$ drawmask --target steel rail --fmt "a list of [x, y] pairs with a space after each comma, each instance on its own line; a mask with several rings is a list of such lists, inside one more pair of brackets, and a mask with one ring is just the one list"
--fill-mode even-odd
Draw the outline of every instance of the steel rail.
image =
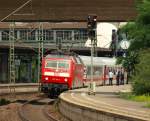
[[55, 119], [55, 117], [49, 114], [46, 109], [46, 106], [44, 106], [43, 110], [42, 108], [43, 113], [45, 116], [45, 118], [46, 116], [48, 120], [53, 121], [59, 121], [61, 120]]
[[28, 119], [27, 119], [24, 113], [24, 107], [31, 102], [37, 100], [35, 101], [42, 99], [40, 98], [36, 99], [34, 99], [26, 102], [20, 107], [18, 109], [18, 114], [22, 121], [32, 121]]
[[[25, 106], [26, 106], [33, 101], [36, 101], [43, 100], [43, 96], [42, 98], [39, 98], [31, 100], [23, 104], [18, 110], [18, 114], [22, 121], [33, 121], [28, 118], [30, 117], [26, 117], [25, 114], [24, 110]], [[43, 114], [46, 118], [47, 120], [52, 121], [60, 121], [54, 118], [56, 117], [54, 117], [47, 112], [46, 108], [47, 104], [41, 109], [43, 110], [41, 110]]]

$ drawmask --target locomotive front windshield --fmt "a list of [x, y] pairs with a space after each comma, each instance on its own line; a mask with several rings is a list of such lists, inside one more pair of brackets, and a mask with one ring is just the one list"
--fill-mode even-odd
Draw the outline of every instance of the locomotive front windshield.
[[64, 61], [60, 60], [62, 61], [51, 60], [47, 60], [45, 66], [45, 68], [49, 68], [58, 69], [68, 69], [69, 68], [69, 64], [68, 61]]

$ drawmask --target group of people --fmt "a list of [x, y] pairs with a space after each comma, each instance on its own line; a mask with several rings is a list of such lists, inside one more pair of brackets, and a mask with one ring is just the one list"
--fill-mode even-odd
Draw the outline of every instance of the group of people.
[[113, 85], [113, 79], [115, 74], [116, 80], [116, 85], [123, 85], [124, 83], [124, 70], [123, 69], [119, 70], [115, 71], [117, 72], [111, 70], [110, 68], [108, 75], [109, 79], [109, 85]]

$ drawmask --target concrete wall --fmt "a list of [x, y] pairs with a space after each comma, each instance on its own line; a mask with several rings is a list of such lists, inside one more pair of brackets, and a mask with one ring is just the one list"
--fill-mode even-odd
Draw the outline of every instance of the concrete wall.
[[86, 107], [79, 105], [74, 104], [61, 99], [60, 98], [59, 108], [60, 112], [66, 117], [73, 121], [145, 121], [140, 119], [121, 115], [120, 114], [116, 114], [111, 112], [101, 111], [96, 110]]

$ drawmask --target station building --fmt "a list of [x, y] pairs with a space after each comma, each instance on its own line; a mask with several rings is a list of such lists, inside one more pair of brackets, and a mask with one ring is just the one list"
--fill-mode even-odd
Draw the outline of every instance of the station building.
[[[15, 64], [16, 82], [25, 82], [23, 83], [29, 82], [29, 83], [38, 81], [37, 80], [38, 54], [38, 49], [39, 23], [16, 23], [15, 26], [14, 30], [15, 46]], [[85, 22], [79, 22], [81, 23], [76, 22], [54, 23], [45, 23], [47, 22], [43, 23], [43, 31], [44, 51], [46, 55], [46, 51], [52, 50], [57, 48], [57, 41], [61, 41], [62, 45], [62, 49], [72, 50], [73, 46], [76, 50], [80, 50], [81, 48], [85, 48], [88, 50], [89, 54], [87, 54], [88, 55], [90, 55], [90, 50], [91, 42], [88, 38], [88, 35], [87, 26]], [[0, 56], [0, 82], [2, 83], [6, 83], [9, 79], [9, 45], [10, 33], [9, 23], [4, 23], [0, 24], [0, 51], [1, 49]], [[108, 51], [109, 47], [111, 43], [112, 29], [116, 29], [117, 31], [118, 24], [122, 24], [121, 23], [114, 23], [98, 23], [97, 32], [97, 48], [102, 49], [102, 48]], [[110, 25], [109, 27], [105, 26], [102, 26], [103, 24]], [[86, 54], [79, 51], [80, 53], [78, 54]], [[106, 31], [103, 31], [105, 27], [106, 27]]]
[[129, 20], [133, 20], [135, 18], [136, 14], [134, 6], [134, 0], [99, 0], [74, 0], [71, 2], [68, 0], [57, 0], [53, 1], [45, 0], [43, 1], [39, 0], [35, 0], [29, 1], [29, 3], [23, 6], [21, 10], [15, 12], [11, 12], [26, 3], [22, 0], [7, 1], [9, 0], [3, 0], [0, 5], [0, 18], [3, 18], [0, 24], [0, 83], [9, 83], [9, 52], [10, 26], [9, 22], [16, 22], [14, 27], [15, 49], [15, 68], [16, 82], [20, 83], [22, 82], [26, 83], [29, 82], [37, 82], [38, 50], [38, 40], [40, 31], [39, 26], [39, 22], [43, 22], [43, 35], [42, 35], [44, 42], [44, 50], [46, 54], [50, 50], [57, 49], [57, 43], [61, 41], [63, 49], [69, 49], [80, 52], [83, 51], [83, 54], [88, 55], [90, 54], [90, 43], [88, 42], [87, 19], [88, 14], [96, 14], [98, 23], [97, 34], [98, 45], [97, 49], [100, 53], [102, 49], [103, 50], [102, 54], [106, 50], [107, 52], [111, 50], [108, 49], [110, 42], [111, 33], [110, 35], [111, 30], [109, 30], [109, 42], [104, 43], [104, 37], [102, 38], [100, 37], [102, 33], [101, 34], [102, 29], [101, 22], [109, 22], [113, 27], [113, 29], [117, 29], [121, 23], [119, 22], [124, 22]]

